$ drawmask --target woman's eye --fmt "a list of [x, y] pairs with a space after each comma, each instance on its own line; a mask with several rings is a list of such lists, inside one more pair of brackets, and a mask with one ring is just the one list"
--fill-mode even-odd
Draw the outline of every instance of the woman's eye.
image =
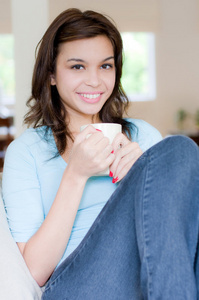
[[114, 66], [111, 64], [104, 64], [100, 67], [103, 69], [110, 69]]
[[79, 64], [77, 64], [71, 67], [71, 68], [76, 70], [80, 70], [84, 69], [84, 66]]

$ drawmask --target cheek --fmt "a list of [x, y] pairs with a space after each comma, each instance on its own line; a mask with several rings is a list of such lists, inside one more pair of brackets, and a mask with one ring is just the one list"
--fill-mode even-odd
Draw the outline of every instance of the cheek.
[[59, 74], [59, 78], [57, 80], [57, 87], [62, 90], [66, 92], [71, 92], [78, 86], [80, 81], [78, 77], [77, 76], [73, 76], [70, 74], [64, 73], [64, 72]]
[[114, 74], [109, 78], [108, 87], [110, 91], [111, 94], [115, 86], [115, 82], [116, 78], [115, 74]]

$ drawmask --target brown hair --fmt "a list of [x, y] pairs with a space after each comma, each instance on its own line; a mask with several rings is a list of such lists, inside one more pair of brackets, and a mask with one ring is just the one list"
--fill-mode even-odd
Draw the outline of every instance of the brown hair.
[[54, 135], [59, 153], [62, 154], [67, 146], [67, 137], [73, 139], [66, 122], [67, 118], [67, 112], [61, 100], [56, 87], [51, 85], [50, 75], [55, 72], [56, 62], [60, 44], [70, 41], [94, 37], [100, 35], [106, 35], [111, 42], [113, 47], [116, 70], [116, 75], [115, 86], [111, 95], [104, 105], [99, 113], [99, 116], [102, 122], [122, 124], [124, 132], [130, 135], [130, 123], [122, 118], [128, 104], [128, 100], [123, 90], [120, 82], [122, 73], [122, 52], [123, 48], [121, 36], [115, 25], [106, 17], [99, 13], [92, 11], [88, 11], [82, 12], [78, 9], [72, 8], [63, 12], [54, 20], [45, 33], [43, 37], [37, 46], [38, 51], [33, 74], [32, 83], [32, 94], [27, 103], [29, 110], [25, 117], [24, 122], [29, 126], [32, 124], [34, 128], [45, 126], [47, 131], [51, 128]]

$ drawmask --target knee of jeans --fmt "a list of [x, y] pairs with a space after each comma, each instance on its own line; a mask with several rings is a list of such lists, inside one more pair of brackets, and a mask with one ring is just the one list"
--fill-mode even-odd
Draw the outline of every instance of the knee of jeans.
[[186, 136], [180, 135], [176, 135], [178, 136], [172, 136], [165, 139], [165, 141], [168, 145], [167, 146], [171, 147], [173, 150], [182, 154], [183, 152], [185, 155], [185, 157], [192, 156], [193, 154], [193, 158], [199, 158], [199, 148], [197, 144], [190, 138]]
[[178, 173], [194, 169], [199, 170], [199, 148], [197, 144], [192, 140], [188, 137], [181, 135], [177, 135], [175, 136], [170, 136], [165, 138], [160, 142], [156, 144], [145, 152], [142, 156], [143, 160], [147, 157], [149, 162], [157, 159], [158, 163], [168, 167], [174, 166], [178, 171]]

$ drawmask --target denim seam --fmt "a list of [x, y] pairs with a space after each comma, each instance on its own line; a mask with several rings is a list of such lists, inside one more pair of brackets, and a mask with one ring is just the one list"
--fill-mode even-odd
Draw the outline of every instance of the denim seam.
[[148, 250], [149, 250], [149, 242], [150, 244], [149, 233], [147, 228], [148, 222], [148, 210], [147, 212], [148, 206], [148, 201], [150, 200], [148, 196], [148, 192], [150, 185], [151, 178], [150, 175], [150, 164], [153, 160], [152, 156], [150, 154], [148, 157], [148, 162], [146, 172], [145, 184], [144, 188], [143, 197], [143, 226], [144, 252], [144, 257], [146, 262], [147, 280], [148, 291], [147, 292], [147, 299], [151, 299], [152, 295], [152, 271], [150, 265], [150, 254]]

